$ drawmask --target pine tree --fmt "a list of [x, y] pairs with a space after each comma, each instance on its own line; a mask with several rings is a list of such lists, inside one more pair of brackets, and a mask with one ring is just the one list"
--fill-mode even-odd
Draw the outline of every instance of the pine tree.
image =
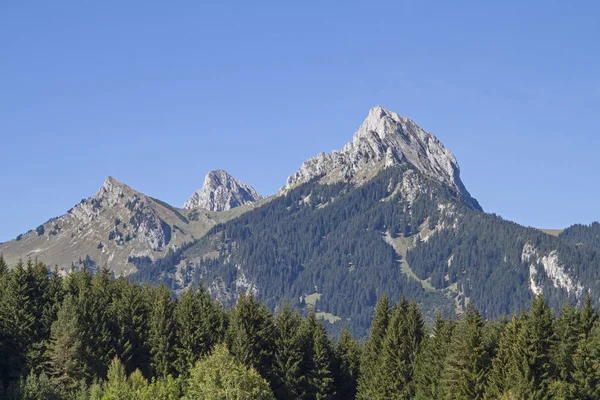
[[176, 333], [175, 330], [176, 326], [174, 316], [174, 311], [175, 305], [168, 288], [163, 283], [159, 288], [151, 291], [151, 300], [152, 309], [150, 314], [148, 344], [151, 356], [151, 366], [155, 375], [163, 378], [174, 372], [174, 361], [176, 357], [174, 346]]
[[335, 395], [335, 387], [334, 374], [332, 368], [332, 362], [334, 358], [332, 346], [327, 335], [327, 331], [322, 322], [318, 322], [314, 330], [313, 339], [313, 359], [314, 369], [310, 375], [310, 383], [313, 388], [316, 400], [323, 400], [332, 399]]
[[361, 360], [360, 374], [359, 374], [357, 398], [361, 400], [366, 400], [373, 399], [378, 390], [376, 379], [376, 373], [382, 346], [390, 318], [390, 304], [387, 294], [380, 298], [376, 306], [370, 331], [370, 335], [365, 343], [364, 350]]
[[252, 367], [267, 380], [271, 381], [273, 360], [275, 351], [275, 335], [276, 331], [273, 316], [264, 305], [260, 305], [255, 299], [252, 293], [247, 295], [242, 294], [238, 299], [235, 307], [232, 313], [228, 332], [227, 333], [227, 340], [231, 353], [243, 364], [247, 366]]
[[150, 375], [150, 356], [147, 344], [148, 334], [148, 321], [150, 318], [150, 308], [145, 300], [141, 287], [137, 284], [130, 284], [125, 278], [121, 277], [114, 282], [114, 296], [111, 314], [114, 319], [113, 327], [114, 343], [116, 353], [120, 360], [123, 364], [127, 373], [130, 373], [137, 369], [148, 376]]
[[177, 335], [175, 348], [178, 357], [177, 362], [177, 367], [180, 374], [185, 373], [195, 364], [197, 360], [205, 356], [216, 343], [221, 341], [223, 332], [220, 331], [221, 319], [219, 311], [215, 306], [203, 286], [200, 286], [197, 291], [187, 290], [178, 300], [175, 310], [175, 319], [177, 327]]
[[490, 399], [517, 398], [517, 392], [515, 385], [516, 379], [518, 375], [518, 364], [515, 352], [515, 346], [518, 337], [523, 327], [523, 317], [513, 316], [511, 322], [506, 325], [499, 342], [495, 357], [492, 362], [492, 368], [488, 374], [487, 387], [485, 398]]
[[587, 336], [582, 337], [578, 344], [577, 349], [573, 357], [573, 374], [574, 386], [576, 394], [574, 398], [590, 400], [600, 398], [600, 324], [596, 323]]
[[594, 308], [592, 302], [592, 298], [590, 293], [588, 293], [585, 300], [584, 307], [580, 313], [581, 319], [581, 323], [582, 333], [586, 338], [590, 335], [593, 328], [595, 324], [598, 319], [598, 313]]
[[555, 331], [555, 340], [552, 345], [551, 351], [552, 355], [552, 362], [556, 369], [557, 378], [566, 384], [572, 384], [572, 375], [574, 370], [573, 361], [573, 356], [575, 352], [580, 338], [583, 334], [583, 329], [581, 325], [582, 320], [581, 313], [570, 304], [568, 303], [563, 306], [560, 317], [556, 321], [554, 329]]
[[52, 324], [50, 345], [48, 349], [49, 370], [53, 379], [57, 384], [70, 390], [76, 388], [79, 384], [80, 380], [86, 378], [85, 356], [78, 326], [78, 321], [77, 310], [71, 296], [67, 296], [64, 300], [58, 314], [57, 320]]
[[423, 350], [419, 355], [415, 363], [414, 382], [415, 380], [415, 399], [421, 400], [442, 399], [441, 378], [452, 335], [454, 325], [451, 320], [445, 320], [439, 312], [436, 316], [431, 337], [426, 339], [423, 345]]
[[277, 333], [275, 337], [274, 371], [275, 381], [273, 385], [275, 394], [278, 399], [302, 398], [303, 394], [303, 389], [306, 385], [306, 375], [303, 370], [303, 366], [306, 348], [309, 344], [309, 340], [302, 334], [302, 319], [298, 313], [293, 311], [287, 302], [277, 316], [275, 320], [275, 325]]
[[337, 397], [340, 399], [355, 399], [357, 391], [357, 384], [360, 368], [360, 362], [362, 351], [360, 344], [352, 336], [346, 326], [341, 332], [335, 352], [337, 363], [336, 363], [338, 372], [337, 381], [338, 392]]
[[388, 326], [381, 353], [381, 364], [378, 370], [378, 377], [377, 381], [379, 390], [375, 398], [386, 399], [409, 399], [414, 397], [413, 373], [414, 363], [424, 336], [424, 324], [418, 306], [414, 302], [409, 305], [403, 298], [400, 303], [395, 306]]
[[36, 298], [36, 288], [31, 269], [25, 267], [22, 261], [19, 261], [14, 268], [8, 275], [0, 302], [0, 322], [4, 336], [4, 352], [2, 356], [2, 368], [5, 372], [4, 376], [10, 379], [15, 379], [27, 374], [27, 360], [26, 356], [31, 346], [39, 336], [39, 328], [36, 314], [40, 298]]
[[483, 337], [484, 319], [470, 302], [462, 319], [457, 323], [448, 352], [442, 376], [444, 394], [442, 398], [456, 400], [471, 400], [482, 399], [485, 391], [486, 375], [489, 368], [489, 355], [485, 352]]

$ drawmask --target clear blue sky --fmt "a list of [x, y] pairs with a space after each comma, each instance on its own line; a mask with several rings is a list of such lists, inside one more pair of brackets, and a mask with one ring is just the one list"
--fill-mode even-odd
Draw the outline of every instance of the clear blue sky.
[[179, 207], [200, 186], [208, 170], [222, 168], [266, 194], [273, 194], [304, 160], [320, 152], [341, 148], [352, 136], [372, 106], [379, 104], [410, 118], [440, 138], [457, 156], [466, 186], [486, 210], [527, 225], [558, 228], [599, 219], [600, 128], [600, 6], [595, 1], [507, 1], [497, 2], [471, 1], [289, 2], [113, 1], [6, 1], [0, 3], [0, 241], [8, 240], [65, 211], [85, 197], [94, 194], [109, 174], [137, 189]]

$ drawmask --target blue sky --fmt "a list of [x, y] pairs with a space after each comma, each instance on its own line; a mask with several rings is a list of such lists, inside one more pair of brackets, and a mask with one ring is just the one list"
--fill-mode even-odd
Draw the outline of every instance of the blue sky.
[[527, 1], [483, 2], [479, 1], [281, 2], [115, 1], [93, 2], [4, 1], [0, 6], [0, 184], [0, 241], [8, 240], [65, 211], [85, 197], [94, 194], [109, 174], [137, 189], [179, 207], [200, 186], [208, 170], [222, 168], [266, 194], [273, 194], [304, 160], [320, 152], [341, 148], [352, 136], [372, 106], [379, 104], [410, 118], [440, 138], [457, 156], [466, 186], [486, 210], [526, 225], [555, 228], [599, 219], [600, 134], [597, 123], [600, 107], [600, 7], [597, 2]]

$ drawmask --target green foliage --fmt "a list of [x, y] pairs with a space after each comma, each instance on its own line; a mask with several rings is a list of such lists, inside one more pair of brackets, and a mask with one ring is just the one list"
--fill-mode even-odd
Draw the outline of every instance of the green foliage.
[[86, 377], [86, 369], [85, 365], [86, 359], [80, 334], [78, 327], [78, 318], [76, 307], [71, 296], [67, 296], [58, 312], [57, 319], [52, 325], [51, 332], [50, 346], [48, 347], [49, 370], [56, 384], [67, 389], [75, 389], [79, 384], [80, 380]]
[[185, 293], [180, 299], [173, 299], [167, 287], [142, 287], [123, 278], [115, 279], [104, 269], [92, 274], [85, 268], [63, 280], [57, 273], [50, 274], [40, 262], [21, 263], [0, 275], [0, 345], [2, 350], [0, 398], [71, 400], [219, 398], [242, 398], [313, 399], [598, 399], [600, 395], [600, 321], [589, 296], [579, 310], [566, 303], [557, 319], [543, 297], [536, 298], [530, 308], [508, 320], [486, 321], [470, 302], [458, 322], [438, 314], [431, 332], [427, 331], [417, 302], [401, 301], [392, 307], [386, 295], [376, 303], [370, 334], [363, 347], [347, 330], [342, 330], [336, 346], [311, 308], [304, 318], [288, 304], [283, 306], [276, 317], [251, 294], [240, 296], [234, 310], [226, 311], [211, 300], [203, 288]]
[[222, 328], [224, 317], [218, 307], [212, 300], [204, 288], [200, 287], [197, 291], [187, 290], [178, 300], [175, 310], [175, 319], [177, 335], [176, 339], [175, 350], [177, 354], [178, 368], [179, 373], [184, 373], [211, 350], [214, 345], [223, 340], [224, 333]]
[[484, 345], [484, 320], [475, 308], [469, 303], [465, 314], [457, 324], [453, 337], [451, 341], [446, 359], [446, 363], [442, 375], [444, 390], [443, 399], [467, 400], [483, 399], [485, 391], [486, 377], [491, 361]]
[[260, 305], [252, 294], [247, 294], [239, 297], [230, 319], [229, 329], [227, 333], [227, 341], [231, 352], [235, 357], [239, 361], [246, 366], [254, 368], [263, 378], [268, 379], [272, 376], [273, 372], [272, 368], [275, 350], [275, 328], [274, 319], [272, 315], [264, 305]]
[[338, 399], [352, 399], [356, 397], [359, 372], [360, 370], [360, 361], [362, 353], [362, 349], [358, 341], [354, 339], [348, 329], [344, 328], [341, 332], [335, 352], [337, 364]]
[[246, 367], [232, 356], [225, 345], [217, 345], [211, 355], [202, 360], [197, 362], [196, 366], [190, 371], [185, 398], [190, 400], [203, 399], [211, 399], [264, 400], [272, 400], [274, 396], [268, 384], [257, 371], [250, 367]]
[[163, 378], [174, 372], [175, 350], [175, 318], [174, 313], [175, 305], [169, 290], [166, 286], [162, 285], [157, 289], [152, 290], [150, 294], [150, 300], [152, 307], [150, 315], [148, 341], [151, 357], [151, 363], [152, 369], [156, 375]]
[[383, 345], [390, 319], [390, 305], [388, 296], [385, 293], [376, 304], [370, 335], [366, 341], [361, 361], [360, 372], [358, 383], [358, 399], [366, 400], [374, 398], [379, 392], [380, 387], [377, 380], [378, 363], [379, 363]]

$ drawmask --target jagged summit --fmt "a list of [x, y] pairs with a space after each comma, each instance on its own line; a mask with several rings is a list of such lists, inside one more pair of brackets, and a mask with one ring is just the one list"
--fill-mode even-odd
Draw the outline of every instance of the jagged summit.
[[234, 178], [224, 170], [214, 170], [209, 172], [205, 178], [204, 183], [202, 188], [194, 193], [184, 204], [185, 209], [201, 208], [213, 211], [224, 211], [249, 203], [262, 199], [262, 196], [252, 187]]
[[476, 200], [471, 197], [460, 179], [460, 170], [457, 162], [452, 152], [446, 148], [433, 134], [426, 132], [412, 121], [380, 106], [376, 106], [370, 110], [367, 117], [353, 137], [353, 141], [345, 145], [341, 151], [335, 151], [330, 154], [322, 153], [304, 163], [298, 171], [289, 177], [284, 189], [288, 189], [318, 176], [330, 175], [334, 178], [345, 179], [352, 179], [359, 171], [363, 172], [370, 169], [379, 169], [393, 165], [406, 163], [411, 165], [423, 174], [446, 184], [456, 191], [475, 208], [481, 208]]

